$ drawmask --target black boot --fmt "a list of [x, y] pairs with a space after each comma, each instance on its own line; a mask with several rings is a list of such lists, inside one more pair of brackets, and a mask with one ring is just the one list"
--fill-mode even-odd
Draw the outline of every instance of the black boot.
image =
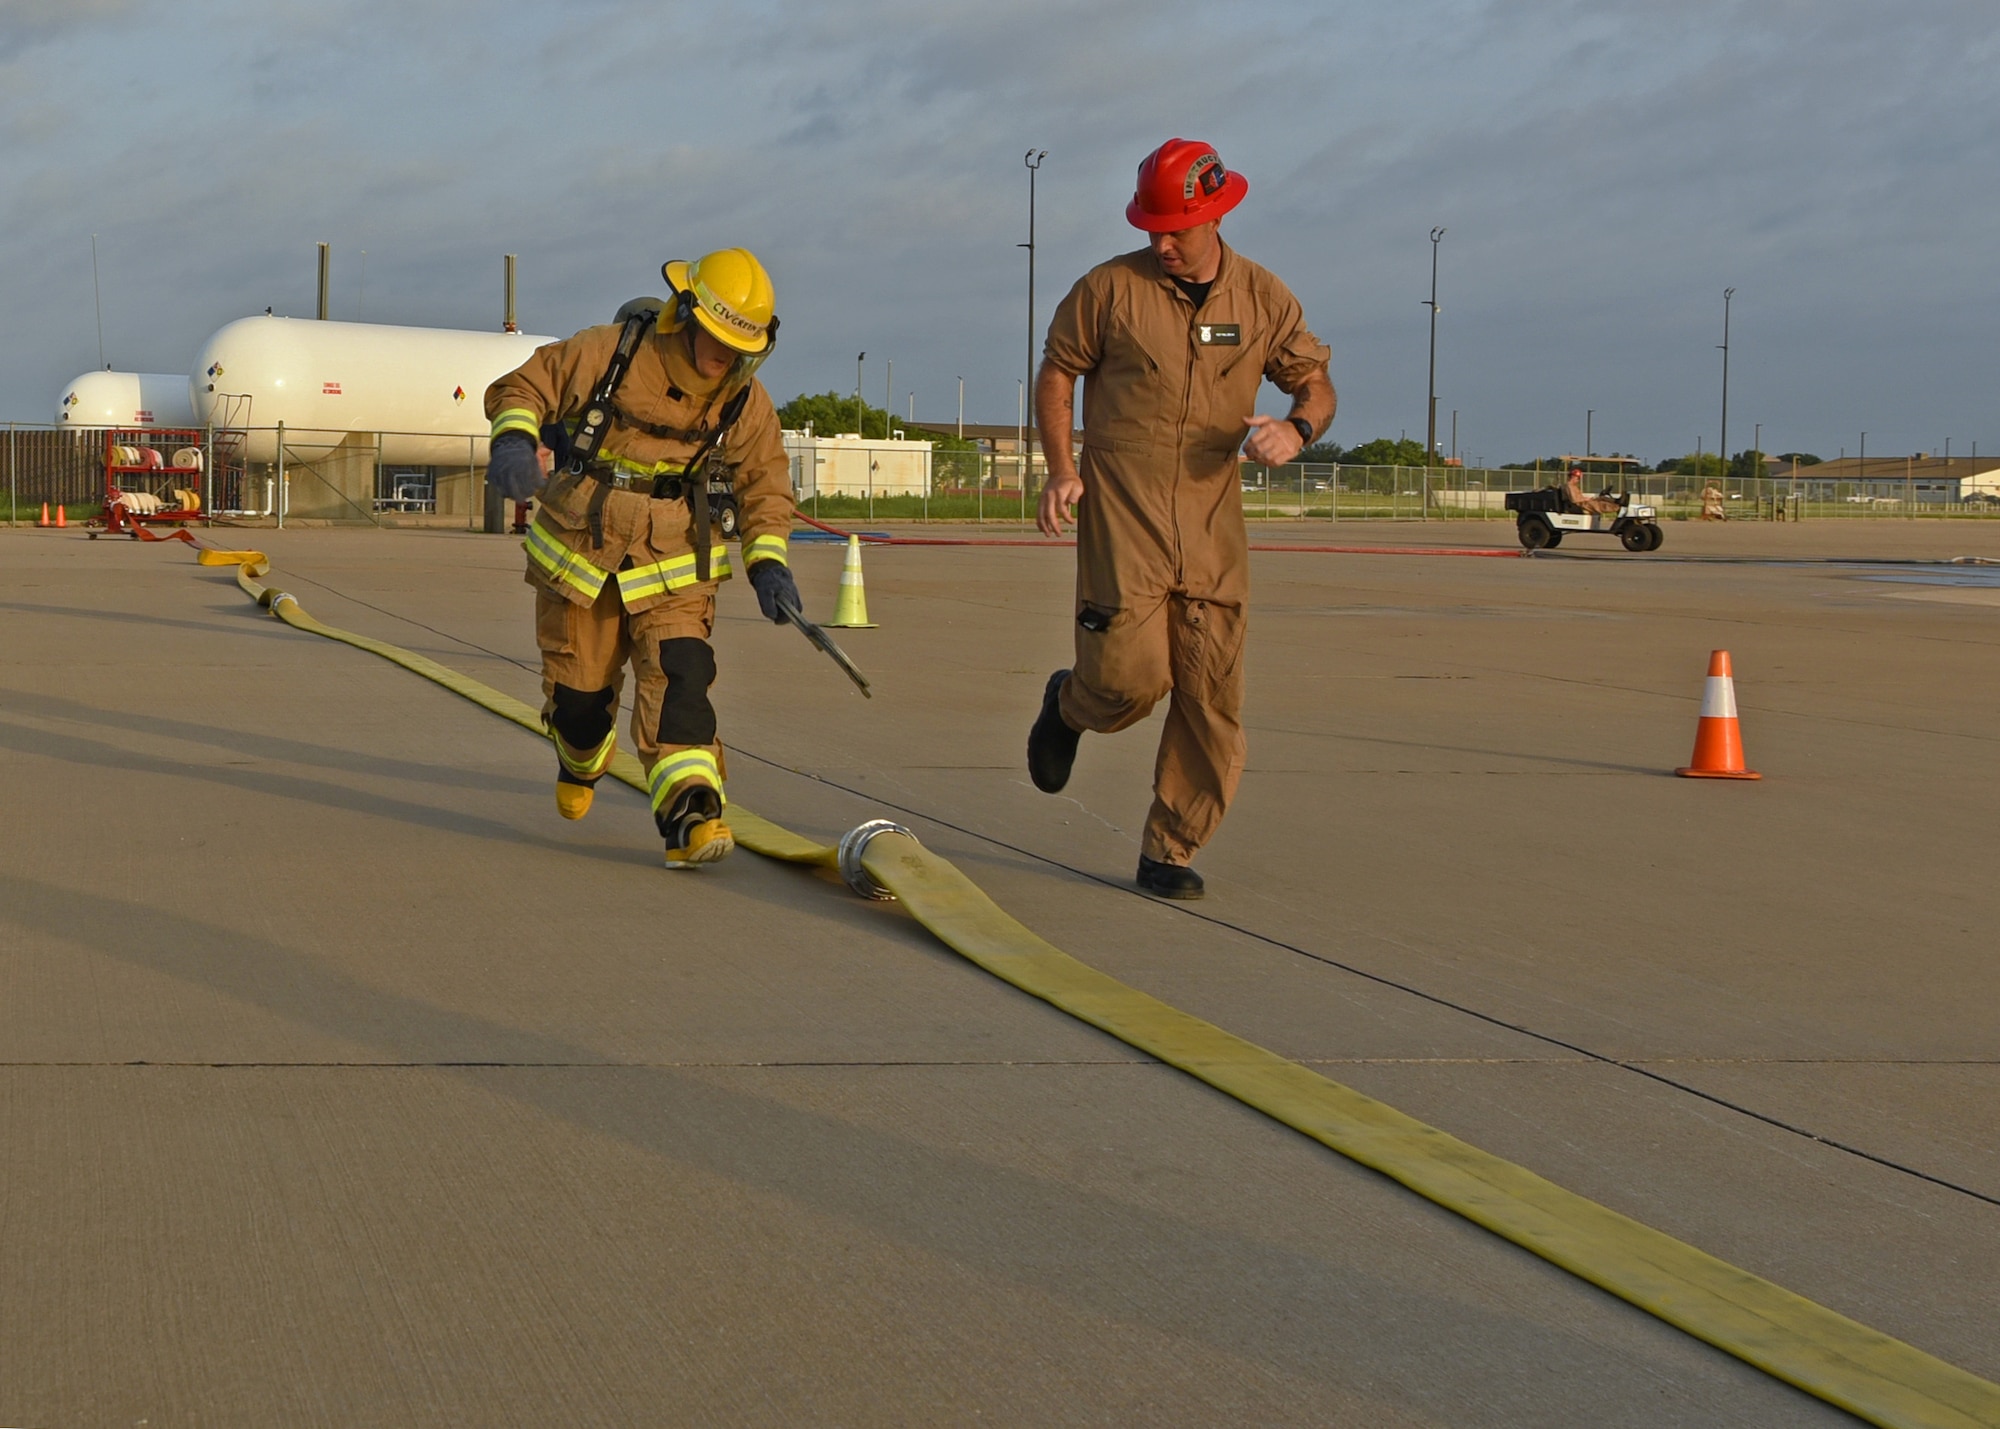
[[1191, 901], [1203, 898], [1205, 891], [1202, 877], [1188, 866], [1157, 861], [1142, 855], [1139, 860], [1136, 882], [1141, 889], [1169, 899]]
[[1040, 791], [1055, 794], [1064, 788], [1069, 779], [1080, 738], [1080, 732], [1073, 729], [1062, 719], [1059, 707], [1059, 692], [1071, 672], [1065, 668], [1052, 674], [1047, 683], [1040, 713], [1030, 732], [1027, 747], [1027, 762], [1032, 781]]

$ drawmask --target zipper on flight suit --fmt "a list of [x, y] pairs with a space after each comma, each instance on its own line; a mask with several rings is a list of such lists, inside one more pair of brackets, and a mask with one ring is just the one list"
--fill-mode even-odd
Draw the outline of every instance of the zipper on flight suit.
[[1179, 521], [1178, 502], [1185, 459], [1185, 428], [1191, 410], [1192, 390], [1197, 358], [1194, 337], [1198, 310], [1184, 290], [1169, 278], [1176, 301], [1187, 304], [1188, 321], [1184, 338], [1186, 361], [1182, 403], [1176, 431], [1176, 466], [1170, 491], [1170, 518], [1174, 534], [1175, 576], [1177, 584], [1186, 585], [1184, 549]]

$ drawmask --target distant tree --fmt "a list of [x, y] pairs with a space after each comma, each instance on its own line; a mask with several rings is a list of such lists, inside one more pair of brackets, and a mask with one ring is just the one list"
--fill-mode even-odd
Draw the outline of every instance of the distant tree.
[[1816, 455], [1810, 453], [1796, 452], [1787, 452], [1779, 455], [1772, 459], [1788, 468], [1795, 463], [1801, 467], [1813, 466], [1821, 463], [1823, 459]]
[[1422, 467], [1426, 465], [1425, 445], [1420, 441], [1406, 438], [1399, 440], [1378, 438], [1359, 446], [1347, 449], [1340, 458], [1343, 465]]
[[1747, 449], [1736, 454], [1729, 463], [1728, 476], [1738, 479], [1762, 479], [1768, 475], [1766, 454], [1754, 449]]
[[1579, 458], [1572, 455], [1556, 454], [1532, 460], [1505, 463], [1500, 470], [1526, 470], [1538, 468], [1558, 479], [1565, 475], [1571, 465], [1581, 466], [1587, 476], [1609, 477], [1634, 469], [1628, 461], [1614, 459], [1632, 455], [1614, 452], [1607, 455], [1590, 458]]
[[1690, 454], [1662, 463], [1660, 469], [1683, 475], [1705, 478], [1718, 478], [1724, 475], [1724, 463], [1717, 453], [1703, 452], [1698, 455]]
[[795, 431], [810, 428], [815, 434], [827, 436], [855, 432], [857, 411], [861, 414], [859, 434], [865, 438], [884, 439], [891, 435], [929, 441], [936, 450], [977, 450], [977, 442], [915, 426], [906, 419], [863, 403], [858, 407], [853, 397], [830, 391], [818, 395], [800, 394], [776, 409], [782, 428]]
[[1343, 450], [1337, 443], [1322, 441], [1306, 446], [1294, 460], [1300, 463], [1323, 464], [1336, 464], [1343, 460]]

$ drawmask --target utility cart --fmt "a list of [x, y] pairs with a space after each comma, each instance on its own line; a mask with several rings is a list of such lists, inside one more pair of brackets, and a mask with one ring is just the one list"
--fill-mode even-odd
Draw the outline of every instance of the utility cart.
[[1527, 550], [1555, 548], [1569, 533], [1604, 534], [1616, 537], [1627, 551], [1638, 552], [1657, 550], [1665, 540], [1654, 506], [1634, 501], [1628, 493], [1607, 498], [1618, 501], [1616, 512], [1589, 512], [1577, 505], [1562, 486], [1531, 491], [1510, 493], [1505, 498], [1505, 509], [1515, 513], [1518, 539]]

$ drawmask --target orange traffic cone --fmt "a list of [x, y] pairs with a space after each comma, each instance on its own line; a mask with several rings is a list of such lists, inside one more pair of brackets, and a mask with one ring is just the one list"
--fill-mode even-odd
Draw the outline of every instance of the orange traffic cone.
[[55, 522], [55, 526], [60, 529], [66, 529], [67, 525], [66, 516], [66, 506], [58, 503]]
[[1735, 697], [1730, 653], [1723, 649], [1711, 653], [1691, 766], [1674, 771], [1684, 777], [1758, 780], [1761, 774], [1747, 770]]
[[47, 528], [52, 525], [48, 502], [42, 502], [40, 517], [37, 523], [38, 527]]

